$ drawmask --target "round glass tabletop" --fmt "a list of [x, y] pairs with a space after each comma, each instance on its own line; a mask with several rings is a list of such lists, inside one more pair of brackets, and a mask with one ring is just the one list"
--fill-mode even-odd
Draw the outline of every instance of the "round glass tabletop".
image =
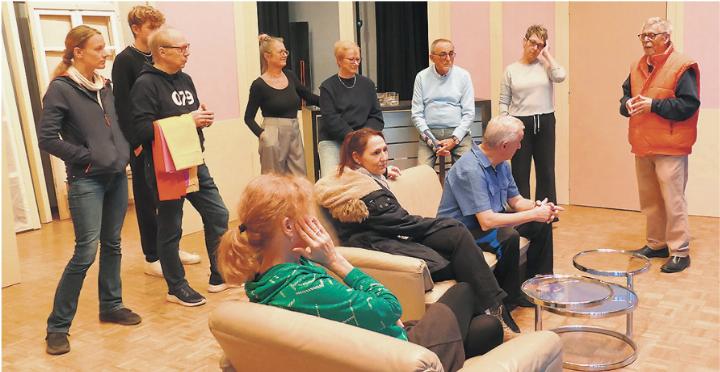
[[573, 258], [573, 263], [576, 268], [580, 270], [594, 275], [611, 276], [624, 276], [635, 275], [647, 271], [650, 266], [650, 260], [642, 255], [628, 251], [608, 249], [596, 249], [579, 252]]
[[610, 286], [606, 283], [597, 279], [582, 276], [566, 275], [559, 275], [545, 275], [537, 276], [527, 280], [522, 284], [521, 289], [532, 302], [543, 307], [554, 308], [562, 308], [583, 305], [596, 304], [604, 301], [610, 297], [613, 292]]
[[546, 310], [559, 315], [587, 318], [602, 318], [626, 314], [634, 311], [638, 304], [638, 298], [635, 292], [621, 285], [612, 283], [608, 283], [612, 291], [612, 295], [606, 300], [599, 303], [571, 305], [563, 308], [551, 307], [546, 308]]

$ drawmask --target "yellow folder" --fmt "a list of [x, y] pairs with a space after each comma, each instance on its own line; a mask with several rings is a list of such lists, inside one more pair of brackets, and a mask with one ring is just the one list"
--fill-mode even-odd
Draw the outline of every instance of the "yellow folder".
[[179, 116], [171, 117], [159, 120], [157, 122], [161, 129], [173, 161], [176, 170], [181, 170], [203, 164], [203, 157], [199, 137], [197, 133], [195, 123], [190, 114], [186, 114]]

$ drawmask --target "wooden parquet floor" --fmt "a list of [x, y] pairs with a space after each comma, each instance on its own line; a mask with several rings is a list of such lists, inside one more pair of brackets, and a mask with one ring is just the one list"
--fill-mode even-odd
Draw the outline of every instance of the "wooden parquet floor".
[[[189, 308], [165, 302], [166, 287], [163, 280], [145, 275], [134, 213], [131, 208], [123, 230], [123, 260], [122, 273], [125, 304], [143, 317], [142, 324], [129, 327], [100, 323], [97, 314], [97, 263], [89, 270], [81, 296], [78, 311], [70, 332], [71, 352], [60, 357], [45, 354], [45, 327], [57, 281], [74, 248], [71, 221], [55, 222], [44, 226], [41, 230], [17, 235], [23, 282], [2, 290], [2, 368], [8, 371], [78, 370], [85, 371], [108, 370], [198, 371], [219, 369], [217, 362], [221, 351], [207, 328], [208, 314], [222, 301], [243, 297], [240, 288], [214, 295], [207, 293], [208, 264], [201, 232], [186, 236], [181, 243], [183, 249], [201, 254], [203, 262], [185, 267], [190, 284], [209, 299], [205, 306]], [[635, 340], [640, 348], [637, 362], [621, 371], [720, 371], [720, 218], [690, 217], [693, 240], [691, 245], [692, 265], [685, 273], [664, 275], [658, 271], [663, 260], [654, 260], [650, 271], [636, 277], [635, 287], [641, 301], [635, 313]], [[555, 269], [557, 273], [580, 274], [571, 264], [572, 255], [582, 250], [604, 247], [635, 249], [643, 244], [644, 219], [639, 213], [572, 206], [562, 216], [555, 229]], [[590, 320], [567, 318], [545, 313], [543, 320], [546, 329], [568, 324], [587, 323], [624, 331], [624, 317]], [[582, 346], [584, 339], [565, 347], [571, 352], [601, 358], [604, 350], [616, 350], [615, 345], [606, 344], [602, 349]], [[523, 331], [532, 331], [534, 322], [532, 309], [518, 309], [513, 314]]]

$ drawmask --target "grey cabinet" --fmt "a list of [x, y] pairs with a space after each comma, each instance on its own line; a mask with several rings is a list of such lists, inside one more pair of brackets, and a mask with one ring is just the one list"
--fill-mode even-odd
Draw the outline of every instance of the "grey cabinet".
[[[401, 101], [398, 106], [386, 107], [382, 108], [385, 125], [383, 132], [388, 144], [390, 163], [403, 169], [417, 165], [417, 149], [419, 137], [418, 133], [410, 118], [411, 101]], [[318, 141], [318, 129], [323, 120], [318, 108], [303, 108], [303, 114], [304, 138], [306, 159], [308, 168], [308, 175], [316, 181], [319, 177], [319, 158], [316, 149]], [[483, 130], [491, 116], [491, 100], [475, 99], [475, 119], [469, 130], [475, 142], [479, 144], [482, 139]]]

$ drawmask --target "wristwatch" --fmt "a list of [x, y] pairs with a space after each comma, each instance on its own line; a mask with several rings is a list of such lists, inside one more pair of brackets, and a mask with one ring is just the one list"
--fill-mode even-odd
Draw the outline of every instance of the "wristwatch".
[[451, 136], [453, 137], [451, 137], [455, 145], [457, 145], [460, 143], [460, 139], [457, 136], [453, 135]]

